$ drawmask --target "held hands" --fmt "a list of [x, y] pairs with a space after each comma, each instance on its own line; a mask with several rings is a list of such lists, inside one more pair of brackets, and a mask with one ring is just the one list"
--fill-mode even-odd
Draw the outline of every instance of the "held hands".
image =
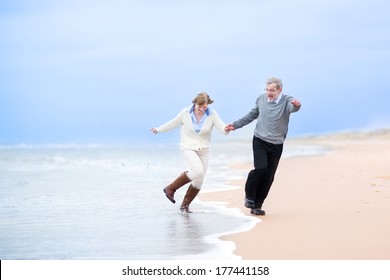
[[300, 107], [301, 105], [300, 101], [296, 99], [295, 98], [292, 102], [291, 100], [291, 104], [296, 107]]
[[225, 131], [234, 131], [236, 128], [232, 125], [234, 124], [228, 124], [227, 126], [226, 124]]

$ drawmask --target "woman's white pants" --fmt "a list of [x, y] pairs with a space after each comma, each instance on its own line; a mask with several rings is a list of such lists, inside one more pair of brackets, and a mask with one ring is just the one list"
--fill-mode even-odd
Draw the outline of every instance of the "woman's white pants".
[[209, 149], [198, 150], [194, 150], [182, 149], [181, 151], [185, 162], [189, 169], [187, 175], [190, 180], [192, 180], [192, 186], [195, 188], [200, 190], [205, 178], [207, 171], [209, 159]]

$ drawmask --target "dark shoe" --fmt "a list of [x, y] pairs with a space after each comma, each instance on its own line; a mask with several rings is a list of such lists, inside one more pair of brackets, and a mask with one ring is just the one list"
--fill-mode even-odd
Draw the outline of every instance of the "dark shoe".
[[253, 209], [254, 207], [255, 209], [255, 202], [252, 200], [247, 199], [245, 198], [244, 206], [247, 208]]
[[251, 209], [250, 213], [253, 215], [265, 216], [264, 215], [266, 214], [265, 211], [259, 208], [255, 208], [257, 209]]

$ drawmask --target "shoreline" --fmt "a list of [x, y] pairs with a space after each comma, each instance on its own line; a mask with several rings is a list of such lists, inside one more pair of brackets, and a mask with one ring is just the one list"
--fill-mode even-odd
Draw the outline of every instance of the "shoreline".
[[[324, 154], [318, 156], [314, 155], [282, 158], [271, 190], [263, 208], [267, 214], [259, 217], [250, 215], [249, 210], [243, 206], [245, 177], [228, 183], [241, 188], [214, 193], [200, 194], [201, 201], [227, 201], [226, 207], [238, 208], [246, 215], [262, 220], [248, 231], [221, 236], [221, 240], [234, 242], [236, 248], [233, 253], [245, 260], [263, 259], [268, 260], [386, 260], [390, 259], [390, 192], [390, 130], [379, 130], [371, 132], [350, 132], [288, 139], [285, 145], [295, 144], [304, 145], [318, 145], [331, 148]], [[243, 163], [232, 166], [234, 170], [251, 170], [252, 164]]]

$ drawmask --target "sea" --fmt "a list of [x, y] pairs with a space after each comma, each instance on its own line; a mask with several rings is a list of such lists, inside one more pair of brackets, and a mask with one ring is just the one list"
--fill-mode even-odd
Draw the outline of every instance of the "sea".
[[[223, 198], [217, 201], [202, 201], [197, 197], [191, 205], [192, 214], [180, 213], [179, 206], [187, 187], [180, 188], [175, 195], [177, 202], [173, 205], [165, 196], [162, 189], [186, 169], [177, 143], [143, 143], [121, 145], [71, 144], [25, 145], [0, 145], [0, 260], [111, 260], [240, 259], [241, 257], [234, 254], [235, 243], [219, 239], [223, 235], [248, 231], [261, 221], [235, 208], [229, 208]], [[240, 187], [230, 183], [239, 179], [245, 179], [249, 170], [232, 168], [235, 164], [252, 163], [251, 143], [245, 140], [212, 142], [209, 169], [201, 192], [219, 192]], [[324, 147], [295, 145], [285, 146], [284, 157], [319, 154], [324, 152]]]

